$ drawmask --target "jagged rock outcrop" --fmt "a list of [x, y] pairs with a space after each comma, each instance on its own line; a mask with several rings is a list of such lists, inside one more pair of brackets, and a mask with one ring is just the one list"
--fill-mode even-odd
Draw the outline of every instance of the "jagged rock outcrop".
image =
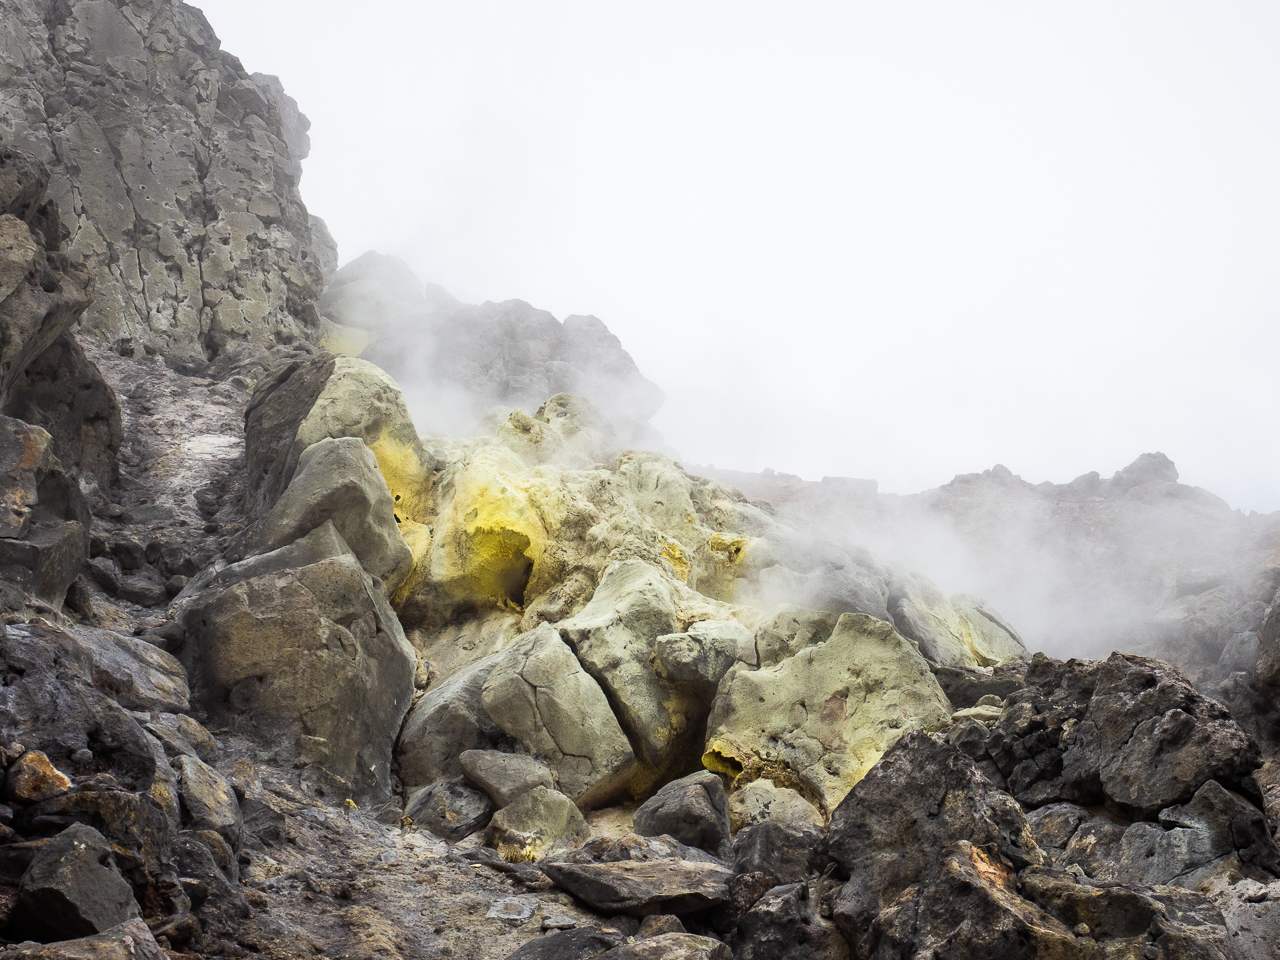
[[284, 343], [317, 335], [319, 320], [312, 303], [325, 284], [332, 244], [322, 224], [310, 218], [298, 194], [299, 165], [306, 151], [306, 122], [275, 79], [246, 73], [237, 60], [219, 49], [219, 41], [200, 11], [183, 3], [141, 0], [120, 4], [95, 0], [6, 0], [0, 8], [0, 137], [45, 163], [71, 261], [93, 278], [96, 298], [81, 322], [81, 331], [137, 356], [161, 354], [174, 361], [215, 356], [237, 342]]

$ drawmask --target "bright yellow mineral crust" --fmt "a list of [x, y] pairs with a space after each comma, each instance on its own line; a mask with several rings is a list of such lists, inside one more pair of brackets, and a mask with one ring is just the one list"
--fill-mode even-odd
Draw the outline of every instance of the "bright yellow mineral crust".
[[432, 539], [430, 527], [431, 513], [430, 487], [432, 478], [411, 446], [393, 439], [384, 434], [369, 445], [393, 499], [395, 516], [401, 533], [413, 555], [413, 566], [391, 599], [394, 606], [410, 595], [427, 573]]

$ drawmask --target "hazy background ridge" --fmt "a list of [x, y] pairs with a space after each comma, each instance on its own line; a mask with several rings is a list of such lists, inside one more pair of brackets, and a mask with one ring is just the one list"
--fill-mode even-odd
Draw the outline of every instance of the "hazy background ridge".
[[1176, 461], [1184, 481], [1213, 490], [1237, 508], [1280, 508], [1280, 449], [1267, 441], [1280, 302], [1280, 121], [1280, 11], [1268, 4], [1083, 4], [1031, 8], [1018, 4], [769, 7], [761, 4], [649, 4], [629, 10], [585, 4], [389, 3], [361, 9], [329, 2], [215, 0], [201, 4], [224, 42], [251, 69], [278, 74], [314, 124], [303, 193], [311, 210], [327, 219], [346, 260], [371, 247], [404, 257], [420, 275], [471, 303], [518, 297], [554, 313], [599, 315], [669, 398], [654, 423], [687, 458], [729, 467], [878, 478], [883, 491], [914, 492], [1002, 461], [1030, 481], [1065, 481], [1093, 469], [1106, 477], [1144, 451], [1161, 449]]

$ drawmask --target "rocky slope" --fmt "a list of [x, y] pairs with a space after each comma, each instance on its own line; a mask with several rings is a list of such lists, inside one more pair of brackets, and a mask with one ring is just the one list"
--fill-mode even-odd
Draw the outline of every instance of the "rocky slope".
[[[33, 157], [7, 148], [0, 157], [0, 451], [4, 525], [0, 532], [0, 957], [405, 957], [530, 958], [1275, 957], [1280, 937], [1280, 607], [1272, 580], [1230, 641], [1234, 659], [1181, 657], [1196, 674], [1135, 653], [1062, 661], [1028, 653], [1014, 629], [983, 599], [945, 593], [922, 575], [878, 560], [836, 524], [815, 535], [812, 513], [772, 507], [634, 444], [660, 397], [601, 325], [553, 320], [523, 305], [460, 306], [376, 256], [335, 277], [316, 312], [247, 314], [244, 338], [163, 326], [152, 313], [115, 329], [112, 263], [141, 262], [154, 234], [75, 217], [112, 244], [107, 259], [85, 259], [47, 195], [93, 196], [107, 170], [58, 159], [54, 177]], [[203, 149], [270, 135], [273, 178], [291, 156], [289, 112], [237, 113], [249, 86], [190, 7], [85, 1], [5, 8], [6, 94], [26, 112], [48, 102], [92, 74], [103, 82], [71, 111], [121, 111], [123, 145], [144, 84], [156, 115], [205, 117]], [[1078, 496], [1082, 541], [1150, 548], [1122, 519], [1175, 501], [1199, 504], [1215, 530], [1217, 507], [1200, 494], [1185, 495], [1152, 458]], [[437, 333], [423, 386], [488, 416], [474, 435], [425, 428], [392, 374], [354, 353], [394, 341], [415, 317]], [[1049, 503], [1054, 530], [1070, 497], [993, 473], [924, 499], [981, 530], [1013, 499]], [[267, 259], [240, 259], [232, 300], [275, 285], [301, 234], [289, 234]], [[1256, 556], [1230, 542], [1202, 563], [1247, 573]], [[866, 493], [839, 483], [834, 503], [856, 518]], [[240, 93], [200, 94], [206, 66]], [[211, 230], [218, 222], [181, 211], [182, 230]], [[209, 280], [200, 317], [225, 302]], [[46, 73], [13, 67], [49, 50]]]

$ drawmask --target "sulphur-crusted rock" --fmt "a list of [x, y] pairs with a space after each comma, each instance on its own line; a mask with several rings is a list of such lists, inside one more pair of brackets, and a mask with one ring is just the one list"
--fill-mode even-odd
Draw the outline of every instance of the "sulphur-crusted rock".
[[530, 756], [486, 750], [467, 750], [458, 757], [462, 771], [467, 780], [489, 795], [499, 809], [506, 807], [530, 790], [539, 786], [554, 789], [555, 781], [550, 769], [546, 765]]
[[391, 796], [390, 772], [393, 744], [413, 694], [414, 655], [381, 589], [369, 578], [333, 526], [327, 522], [290, 546], [226, 567], [205, 585], [180, 615], [188, 636], [181, 655], [203, 704], [214, 717], [243, 718], [253, 735], [344, 781], [329, 789], [349, 792], [358, 802], [385, 803]]
[[918, 575], [898, 579], [890, 587], [889, 610], [895, 625], [902, 634], [917, 643], [921, 652], [931, 663], [953, 667], [991, 667], [1005, 661], [1027, 659], [1028, 653], [1016, 631], [989, 606], [979, 599], [961, 596], [947, 597], [935, 586]]
[[305, 123], [272, 79], [250, 74], [220, 44], [202, 13], [193, 7], [138, 0], [122, 4], [76, 0], [51, 7], [31, 0], [5, 0], [0, 82], [9, 93], [0, 109], [0, 122], [10, 143], [37, 156], [52, 172], [49, 191], [70, 234], [69, 257], [92, 274], [97, 296], [81, 327], [94, 338], [176, 358], [205, 358], [236, 342], [285, 343], [311, 336], [318, 321], [312, 303], [324, 284], [323, 257], [313, 252], [312, 227], [298, 191], [299, 164], [307, 142], [296, 133]]
[[674, 587], [653, 568], [635, 559], [610, 566], [587, 607], [574, 617], [558, 625], [587, 671], [600, 683], [617, 710], [622, 727], [638, 748], [641, 759], [660, 772], [683, 760], [692, 746], [691, 738], [706, 714], [705, 700], [661, 677], [652, 663], [658, 638], [676, 632], [680, 625], [675, 606]]
[[311, 360], [285, 363], [257, 384], [245, 413], [246, 455], [248, 470], [247, 511], [251, 517], [264, 515], [277, 502], [297, 472], [300, 457], [308, 447], [326, 438], [357, 437], [372, 449], [401, 519], [420, 514], [422, 501], [430, 495], [429, 485], [436, 462], [422, 447], [398, 386], [382, 370], [365, 361], [323, 354]]
[[369, 574], [383, 580], [389, 593], [394, 592], [413, 565], [413, 555], [399, 532], [394, 503], [374, 456], [362, 440], [354, 437], [325, 438], [308, 447], [299, 457], [297, 471], [270, 512], [250, 534], [244, 546], [245, 553], [268, 553], [300, 538], [330, 519], [335, 527]]
[[841, 615], [832, 612], [810, 610], [790, 605], [785, 605], [774, 610], [756, 628], [753, 640], [761, 668], [774, 666], [805, 648], [827, 642]]
[[98, 831], [82, 824], [74, 824], [58, 835], [38, 852], [19, 883], [19, 909], [25, 913], [33, 931], [47, 938], [65, 939], [97, 934], [139, 916], [139, 910], [131, 888], [116, 865], [110, 844]]
[[916, 731], [900, 739], [850, 792], [831, 815], [829, 853], [851, 877], [842, 895], [846, 915], [855, 926], [865, 925], [905, 890], [932, 875], [954, 841], [967, 840], [1018, 868], [1045, 860], [1017, 803], [986, 780], [967, 756]]
[[121, 411], [116, 395], [93, 362], [88, 359], [73, 332], [67, 331], [25, 366], [15, 379], [3, 408], [5, 414], [42, 427], [51, 434], [55, 453], [64, 466], [105, 490], [118, 478], [118, 456], [123, 437]]
[[11, 947], [6, 952], [6, 958], [13, 960], [166, 960], [167, 955], [159, 945], [145, 922], [140, 919], [134, 919], [110, 928], [100, 934], [41, 945], [28, 942]]
[[732, 854], [728, 801], [721, 778], [716, 774], [703, 770], [667, 784], [637, 809], [633, 816], [634, 832], [641, 836], [669, 836], [688, 846], [697, 847], [723, 859], [729, 859]]
[[705, 763], [710, 769], [736, 776], [765, 766], [785, 768], [832, 810], [898, 738], [909, 731], [939, 727], [950, 721], [950, 706], [917, 649], [886, 623], [861, 614], [844, 614], [826, 643], [805, 649], [772, 668], [752, 670], [738, 665], [724, 678], [708, 721]]
[[772, 888], [749, 910], [737, 926], [731, 938], [737, 960], [846, 960], [850, 955], [848, 944], [832, 922], [822, 917], [818, 907], [809, 896], [807, 887], [798, 882]]
[[569, 797], [545, 786], [536, 786], [523, 794], [515, 801], [495, 814], [487, 829], [486, 844], [495, 848], [504, 859], [510, 862], [530, 861], [553, 857], [578, 847], [590, 837], [590, 829], [578, 808]]
[[623, 792], [636, 765], [631, 746], [615, 718], [605, 692], [583, 668], [555, 629], [543, 624], [498, 658], [481, 689], [481, 703], [486, 713], [508, 735], [554, 770], [561, 790], [582, 807], [597, 806]]

